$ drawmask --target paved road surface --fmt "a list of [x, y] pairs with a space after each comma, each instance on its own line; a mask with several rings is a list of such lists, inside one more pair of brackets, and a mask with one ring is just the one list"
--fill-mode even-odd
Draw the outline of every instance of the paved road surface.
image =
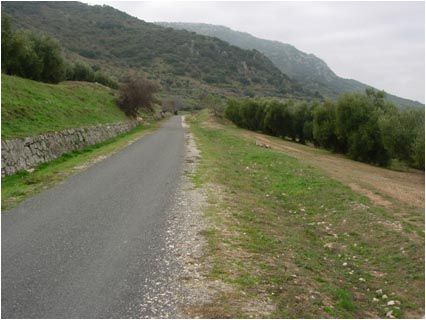
[[101, 318], [142, 317], [138, 307], [143, 296], [143, 281], [150, 276], [156, 267], [153, 261], [160, 254], [169, 207], [181, 173], [184, 156], [184, 132], [180, 117], [176, 116], [167, 121], [159, 130], [143, 138], [111, 157], [70, 178], [63, 183], [23, 203], [14, 209], [2, 214], [2, 288], [1, 314], [3, 318]]

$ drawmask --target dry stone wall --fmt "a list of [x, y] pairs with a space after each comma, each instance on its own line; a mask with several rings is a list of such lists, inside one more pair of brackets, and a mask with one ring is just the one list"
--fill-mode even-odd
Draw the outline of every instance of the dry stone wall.
[[47, 133], [36, 136], [16, 139], [1, 140], [1, 173], [2, 177], [9, 175], [21, 170], [28, 170], [42, 163], [53, 160], [68, 152], [76, 150], [105, 141], [118, 135], [129, 131], [141, 123], [136, 120], [111, 124], [107, 124], [81, 128], [63, 130], [63, 131]]

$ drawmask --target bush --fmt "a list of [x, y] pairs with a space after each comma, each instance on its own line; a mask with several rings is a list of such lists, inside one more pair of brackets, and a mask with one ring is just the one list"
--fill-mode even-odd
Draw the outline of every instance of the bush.
[[327, 101], [320, 105], [313, 111], [313, 123], [312, 127], [313, 133], [313, 141], [316, 146], [320, 146], [332, 150], [336, 150], [337, 141], [336, 128], [336, 108], [334, 103], [330, 101]]
[[422, 129], [418, 129], [417, 135], [416, 135], [415, 139], [411, 145], [411, 152], [410, 152], [412, 164], [413, 167], [424, 170], [425, 168], [425, 135], [424, 124]]
[[229, 99], [225, 111], [225, 117], [231, 121], [238, 126], [241, 126], [242, 121], [241, 120], [241, 116], [239, 112], [239, 108], [240, 102], [234, 99]]
[[100, 71], [98, 66], [91, 66], [84, 62], [80, 61], [75, 61], [77, 62], [67, 64], [65, 70], [66, 68], [66, 79], [68, 80], [79, 81], [96, 82], [104, 85], [114, 89], [118, 88], [117, 82], [110, 77], [106, 75]]
[[392, 156], [392, 157], [410, 164], [416, 163], [413, 153], [413, 144], [418, 137], [418, 135], [424, 133], [424, 111], [412, 108], [403, 111], [393, 110], [382, 116], [379, 121], [383, 144], [386, 149]]
[[210, 94], [203, 94], [200, 98], [201, 108], [205, 108], [211, 110], [215, 116], [219, 117], [223, 117], [225, 109], [225, 107], [222, 101], [219, 96]]
[[164, 99], [162, 101], [162, 112], [169, 112], [175, 114], [177, 114], [179, 110], [183, 110], [185, 107], [182, 101], [179, 97], [168, 97], [170, 98]]
[[54, 39], [47, 36], [32, 34], [34, 47], [34, 51], [41, 61], [43, 67], [41, 72], [40, 79], [45, 82], [52, 83], [57, 83], [65, 79], [65, 62], [62, 56], [62, 50], [60, 46], [58, 41]]
[[386, 165], [390, 159], [390, 154], [384, 145], [379, 124], [379, 118], [383, 116], [388, 109], [384, 99], [384, 95], [380, 92], [376, 92], [371, 89], [366, 91], [365, 95], [357, 93], [345, 94], [338, 98], [336, 110], [336, 115], [337, 151], [347, 153], [353, 159], [381, 165]]
[[312, 130], [312, 117], [309, 108], [308, 104], [305, 102], [297, 102], [290, 107], [290, 111], [292, 119], [293, 125], [293, 130], [291, 134], [291, 138], [295, 140], [297, 139], [300, 143], [304, 144], [306, 140], [310, 138], [312, 135], [310, 131]]
[[154, 95], [159, 89], [159, 85], [152, 81], [146, 79], [139, 76], [130, 75], [127, 80], [120, 88], [120, 96], [117, 102], [119, 107], [125, 112], [125, 114], [132, 117], [136, 117], [138, 114], [140, 109], [145, 109], [153, 112]]
[[18, 31], [13, 34], [9, 50], [5, 59], [5, 63], [3, 67], [6, 74], [18, 76], [35, 80], [40, 80], [43, 67], [41, 58], [37, 56], [31, 38], [31, 33], [23, 31]]
[[19, 30], [14, 33], [12, 32], [10, 19], [6, 16], [2, 17], [2, 71], [8, 74], [50, 83], [57, 83], [65, 79], [65, 62], [62, 56], [61, 48], [58, 42], [50, 37], [42, 35], [26, 30]]
[[95, 73], [91, 67], [86, 63], [79, 61], [78, 61], [73, 64], [73, 67], [72, 78], [67, 79], [70, 80], [81, 81], [94, 82], [95, 80]]

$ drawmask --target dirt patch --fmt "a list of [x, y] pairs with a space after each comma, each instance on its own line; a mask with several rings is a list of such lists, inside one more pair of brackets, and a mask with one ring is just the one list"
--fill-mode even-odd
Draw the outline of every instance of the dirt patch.
[[392, 203], [381, 196], [377, 194], [376, 194], [370, 190], [362, 187], [355, 183], [349, 183], [348, 186], [354, 191], [360, 194], [362, 194], [368, 197], [374, 204], [386, 207], [388, 207], [388, 208], [392, 206]]

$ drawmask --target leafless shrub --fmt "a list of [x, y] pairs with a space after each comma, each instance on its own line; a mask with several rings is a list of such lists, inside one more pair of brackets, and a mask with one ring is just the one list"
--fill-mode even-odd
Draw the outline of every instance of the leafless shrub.
[[140, 76], [134, 75], [130, 75], [125, 83], [121, 86], [120, 91], [120, 95], [118, 101], [117, 100], [118, 105], [123, 111], [127, 115], [132, 117], [136, 117], [141, 109], [144, 109], [149, 111], [153, 111], [154, 101], [155, 101], [154, 94], [159, 91], [160, 87], [158, 83], [149, 80]]

